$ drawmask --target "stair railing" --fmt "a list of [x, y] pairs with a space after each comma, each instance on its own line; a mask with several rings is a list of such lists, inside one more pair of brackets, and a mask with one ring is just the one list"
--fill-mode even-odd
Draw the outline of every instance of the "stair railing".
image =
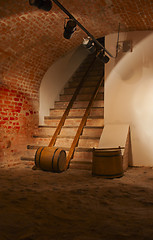
[[87, 107], [83, 117], [79, 126], [76, 134], [73, 141], [68, 154], [66, 163], [65, 170], [67, 169], [72, 158], [75, 150], [75, 148], [78, 144], [79, 139], [81, 134], [82, 134], [83, 129], [87, 121], [88, 116], [90, 113], [91, 108], [94, 101], [96, 97], [100, 87], [102, 84], [104, 80], [103, 74], [102, 76], [98, 82], [96, 87], [91, 98], [89, 103]]
[[93, 60], [89, 66], [83, 77], [75, 91], [65, 111], [64, 112], [64, 113], [56, 129], [48, 146], [49, 147], [53, 147], [56, 141], [57, 137], [59, 134], [62, 128], [62, 126], [63, 126], [68, 115], [71, 108], [72, 108], [73, 104], [76, 99], [77, 95], [78, 95], [81, 88], [85, 79], [87, 76], [96, 59], [96, 55]]

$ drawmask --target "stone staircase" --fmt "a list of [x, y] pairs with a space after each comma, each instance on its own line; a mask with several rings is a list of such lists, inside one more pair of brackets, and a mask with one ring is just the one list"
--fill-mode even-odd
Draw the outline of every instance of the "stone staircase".
[[[65, 110], [69, 102], [72, 97], [75, 90], [90, 64], [94, 57], [90, 56], [81, 65], [67, 84], [60, 95], [60, 100], [55, 102], [53, 109], [50, 109], [50, 116], [46, 116], [44, 119], [44, 125], [38, 127], [38, 131], [36, 135], [33, 136], [33, 141], [27, 147], [27, 151], [21, 159], [24, 160], [34, 161], [35, 152], [38, 147], [48, 145]], [[105, 87], [101, 86], [92, 107], [85, 126], [79, 140], [78, 145], [75, 149], [74, 155], [71, 161], [70, 168], [86, 169], [91, 169], [92, 157], [92, 151], [93, 147], [97, 147], [99, 142], [100, 137], [103, 129], [104, 123], [104, 88]], [[56, 140], [55, 146], [64, 148], [68, 152], [70, 148], [77, 130], [82, 118], [96, 85], [100, 78], [103, 72], [103, 64], [97, 59], [95, 64], [85, 80], [81, 89], [71, 109], [63, 127], [61, 131]]]

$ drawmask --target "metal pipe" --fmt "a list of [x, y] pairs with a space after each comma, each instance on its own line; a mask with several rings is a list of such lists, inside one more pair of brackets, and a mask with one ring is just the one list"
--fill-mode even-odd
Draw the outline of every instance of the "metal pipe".
[[88, 32], [88, 30], [81, 25], [83, 24], [81, 24], [76, 20], [72, 14], [70, 14], [70, 12], [57, 0], [52, 0], [62, 11], [68, 15], [70, 19], [73, 19], [76, 23], [87, 35], [91, 37], [93, 41], [103, 49], [110, 57], [115, 58], [100, 42], [94, 38], [94, 36]]

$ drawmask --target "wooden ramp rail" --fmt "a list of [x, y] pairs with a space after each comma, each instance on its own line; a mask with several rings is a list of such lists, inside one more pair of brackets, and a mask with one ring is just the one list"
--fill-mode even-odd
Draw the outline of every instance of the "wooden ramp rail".
[[61, 130], [63, 125], [64, 125], [67, 115], [68, 117], [69, 112], [72, 107], [74, 102], [76, 99], [77, 95], [78, 95], [84, 81], [92, 67], [96, 59], [96, 57], [94, 57], [93, 61], [91, 63], [88, 68], [79, 84], [74, 93], [64, 113], [56, 129], [48, 146], [49, 147], [53, 147], [56, 141], [57, 137], [59, 134]]
[[98, 82], [94, 92], [87, 107], [83, 117], [79, 126], [76, 134], [73, 141], [68, 154], [66, 162], [65, 170], [67, 169], [72, 158], [75, 150], [76, 145], [77, 146], [80, 136], [82, 133], [84, 127], [86, 123], [88, 116], [90, 113], [91, 107], [96, 97], [100, 87], [104, 79], [103, 74], [102, 76]]

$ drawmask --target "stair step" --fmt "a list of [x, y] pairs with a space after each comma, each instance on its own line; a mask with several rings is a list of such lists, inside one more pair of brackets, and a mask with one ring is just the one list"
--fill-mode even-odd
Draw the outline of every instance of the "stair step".
[[[102, 67], [97, 61], [96, 65], [94, 62], [94, 64], [90, 70], [90, 72], [97, 71], [103, 70], [102, 69]], [[91, 62], [88, 64], [84, 64], [86, 65], [82, 64], [80, 65], [76, 72], [83, 72], [87, 70], [85, 69], [88, 69]]]
[[[80, 160], [84, 159], [84, 161], [88, 161], [86, 160], [92, 161], [93, 152], [93, 148], [82, 148], [76, 147], [75, 150], [74, 155], [74, 159], [79, 159], [77, 160], [82, 159]], [[42, 147], [45, 145], [36, 144], [38, 145], [29, 145], [27, 146], [27, 150], [24, 155], [24, 156], [21, 157], [21, 160], [34, 161], [36, 150], [39, 148], [37, 147]], [[62, 148], [67, 152], [67, 156], [68, 154], [69, 148], [65, 147]], [[58, 145], [57, 147], [59, 147]]]
[[[77, 100], [82, 100], [80, 101], [85, 100], [90, 100], [92, 96], [92, 94], [79, 94], [76, 99]], [[60, 97], [60, 101], [70, 101], [73, 95], [71, 94], [61, 94]], [[95, 99], [96, 100], [103, 100], [104, 98], [104, 93], [98, 93]]]
[[63, 138], [65, 137], [61, 138], [57, 138], [55, 145], [57, 147], [58, 146], [62, 146], [64, 149], [64, 147], [69, 148], [71, 147], [73, 141], [73, 137], [65, 138], [67, 137]]
[[40, 134], [38, 135], [33, 135], [33, 138], [37, 139], [40, 138], [40, 139], [47, 138], [51, 138], [53, 136], [51, 135], [46, 135], [48, 134], [44, 135]]
[[[86, 100], [82, 101], [75, 101], [73, 104], [72, 108], [79, 108], [83, 107], [83, 108], [88, 106], [89, 101], [85, 101]], [[67, 105], [68, 107], [69, 101], [56, 101], [55, 104], [55, 108], [62, 108], [66, 109]], [[93, 107], [104, 107], [104, 101], [102, 100], [96, 100], [95, 102], [94, 100]]]
[[[90, 117], [87, 119], [86, 126], [104, 126], [104, 119], [100, 117], [98, 118], [97, 116], [96, 118], [92, 117], [92, 118]], [[72, 117], [74, 118], [70, 117], [72, 118], [67, 118], [65, 122], [64, 126], [79, 126], [80, 123], [82, 118], [76, 118]], [[44, 121], [46, 125], [55, 126], [57, 126], [60, 120], [60, 118], [58, 119], [59, 118], [54, 119], [47, 118], [46, 117]]]
[[35, 160], [35, 155], [38, 147], [35, 147], [38, 145], [28, 145], [27, 148], [26, 152], [25, 150], [23, 157], [22, 155], [20, 159], [23, 161], [32, 162], [33, 162], [33, 165]]
[[51, 137], [37, 136], [33, 138], [33, 144], [38, 145], [48, 146], [49, 143], [52, 137], [51, 135]]
[[[96, 65], [89, 71], [88, 76], [94, 74], [99, 74], [97, 73], [101, 74], [100, 73], [102, 74], [102, 67], [97, 65]], [[74, 75], [76, 76], [77, 74], [77, 76], [84, 75], [86, 72], [89, 66], [88, 65], [85, 69], [84, 66], [81, 67], [76, 71]]]
[[95, 54], [93, 54], [91, 55], [86, 57], [84, 61], [80, 66], [84, 64], [89, 64], [94, 60], [95, 56]]
[[[59, 116], [45, 116], [44, 119], [46, 120], [50, 120], [55, 119], [59, 120], [62, 118]], [[67, 119], [81, 119], [83, 118], [79, 115], [80, 116], [67, 116]], [[99, 119], [103, 118], [99, 115], [95, 115], [97, 116], [88, 116], [88, 119], [98, 119], [101, 118]]]
[[[78, 147], [90, 148], [97, 147], [98, 147], [99, 142], [99, 138], [81, 138], [81, 136], [78, 143]], [[65, 137], [67, 136], [61, 136], [57, 138], [55, 145], [56, 147], [60, 146], [60, 147], [62, 146], [64, 148], [70, 148], [74, 139], [74, 137], [69, 136]], [[48, 146], [48, 145], [50, 142], [51, 138], [40, 138], [38, 137], [34, 144], [39, 146], [40, 145], [44, 146]]]
[[42, 125], [44, 126], [38, 126], [37, 134], [40, 135], [40, 134], [45, 135], [52, 136], [54, 133], [56, 129], [56, 126], [48, 126]]
[[[84, 129], [101, 129], [102, 128], [103, 130], [103, 126], [84, 126]], [[43, 130], [43, 129], [47, 129], [48, 131], [49, 128], [53, 128], [56, 129], [56, 127], [53, 127], [49, 125], [39, 125], [39, 128]], [[65, 128], [69, 129], [67, 128], [77, 128], [79, 127], [75, 126], [69, 125], [71, 126], [65, 126], [61, 127], [64, 129]]]
[[[70, 139], [74, 139], [74, 136], [70, 135], [58, 135], [57, 139], [58, 138]], [[99, 139], [99, 137], [87, 136], [82, 136], [81, 134], [80, 139], [87, 139], [85, 140], [90, 139]], [[38, 136], [37, 136], [38, 138], [40, 137]], [[44, 138], [45, 138], [45, 137], [44, 136]]]
[[[69, 126], [67, 127], [63, 126], [60, 133], [61, 135], [70, 136], [75, 136], [76, 133], [78, 128], [77, 126]], [[52, 134], [50, 134], [50, 126], [49, 126], [45, 125], [47, 126], [42, 126], [42, 129], [40, 125], [39, 129], [40, 127], [40, 133], [39, 130], [37, 135], [39, 136], [40, 135], [45, 137], [46, 136], [51, 138]], [[55, 129], [54, 131], [55, 133], [56, 128], [53, 129]]]
[[[78, 146], [80, 147], [84, 147], [88, 148], [93, 147], [91, 148], [95, 147], [98, 147], [99, 142], [99, 138], [92, 138], [81, 136], [79, 140]], [[67, 136], [69, 137], [63, 136], [59, 136], [56, 141], [55, 146], [60, 146], [70, 148], [74, 139], [73, 137]]]
[[[90, 148], [97, 147], [98, 147], [99, 142], [99, 138], [95, 137], [96, 138], [91, 138], [83, 136], [82, 137], [81, 136], [79, 140], [78, 147]], [[70, 136], [59, 136], [56, 141], [55, 146], [60, 146], [68, 148], [70, 148], [72, 144], [74, 138]], [[49, 138], [40, 138], [38, 137], [34, 143], [35, 145], [33, 146], [39, 145], [37, 146], [41, 145], [44, 146], [48, 146], [49, 143], [51, 139]]]
[[[80, 136], [79, 142], [79, 146], [82, 147], [97, 147], [97, 145], [99, 142], [99, 137], [92, 137], [84, 136]], [[74, 139], [74, 136], [69, 136], [59, 135], [57, 138], [55, 145], [56, 146], [60, 146], [69, 148], [69, 146], [70, 148]], [[35, 136], [33, 143], [36, 145], [39, 145], [48, 146], [49, 142], [50, 144], [51, 137], [41, 136]]]
[[[86, 87], [96, 87], [97, 83], [99, 79], [99, 77], [94, 81], [84, 81], [83, 85], [81, 86]], [[79, 85], [79, 81], [72, 81], [68, 82], [67, 88], [68, 87], [72, 88], [73, 87], [77, 87]]]
[[[76, 147], [75, 150], [77, 152], [93, 152], [93, 148], [80, 147]], [[27, 145], [27, 149], [30, 150], [36, 150], [40, 147], [43, 147], [47, 145]], [[69, 148], [66, 147], [62, 148], [66, 151], [69, 151]], [[58, 146], [56, 147], [60, 147], [62, 146]]]
[[[90, 127], [92, 128], [84, 128], [83, 131], [82, 136], [91, 137], [89, 136], [96, 137], [100, 137], [103, 129], [103, 127], [98, 128], [94, 128]], [[60, 134], [62, 135], [69, 136], [75, 136], [76, 133], [78, 128], [76, 127], [75, 129], [74, 127], [70, 128], [66, 127], [68, 128], [65, 127], [64, 129], [63, 127]]]
[[[72, 107], [72, 109], [75, 108], [79, 108], [83, 107], [81, 108], [86, 108], [89, 102], [90, 101], [75, 101]], [[66, 109], [67, 105], [68, 107], [69, 101], [56, 101], [55, 104], [55, 108], [62, 108]], [[94, 100], [93, 107], [104, 107], [104, 101], [102, 100], [96, 100], [95, 102]]]
[[48, 126], [55, 127], [57, 127], [60, 121], [60, 118], [49, 119], [45, 119], [44, 117], [44, 124]]
[[78, 147], [84, 147], [89, 148], [98, 147], [99, 142], [99, 138], [91, 139], [90, 138], [86, 139], [82, 139], [80, 138], [79, 140]]
[[76, 151], [75, 150], [73, 159], [79, 159], [83, 160], [81, 159], [92, 161], [92, 157], [93, 155], [92, 151], [86, 151], [78, 152], [80, 151]]
[[[72, 169], [88, 170], [92, 170], [92, 161], [88, 160], [89, 161], [85, 161], [83, 158], [83, 160], [79, 159], [72, 159], [70, 163], [70, 164], [69, 168]], [[21, 157], [21, 160], [24, 161], [31, 162], [31, 164], [34, 164], [35, 163], [35, 159], [34, 155], [33, 157], [22, 156], [24, 157]]]
[[[81, 138], [100, 138], [103, 128], [103, 127], [96, 128], [94, 127], [90, 127], [88, 128], [84, 128], [82, 133]], [[59, 137], [63, 137], [61, 136], [69, 137], [73, 137], [75, 136], [78, 129], [78, 127], [73, 127], [73, 125], [70, 129], [70, 127], [63, 127], [61, 130], [60, 135], [57, 136]], [[32, 137], [36, 139], [41, 138], [50, 138], [50, 140], [53, 134], [50, 134], [48, 133], [50, 129], [49, 127], [44, 128], [43, 126], [42, 130], [44, 130], [44, 132], [42, 131], [39, 132]]]
[[[91, 170], [92, 166], [92, 160], [93, 152], [93, 148], [78, 148], [78, 146], [75, 150], [74, 157], [71, 161], [70, 166], [70, 168], [78, 169]], [[24, 156], [21, 157], [21, 160], [28, 161], [29, 161], [33, 164], [34, 164], [35, 154], [38, 147], [42, 147], [42, 145], [28, 145], [27, 147], [28, 149]], [[67, 156], [68, 154], [69, 148], [64, 148], [66, 152]]]
[[82, 134], [82, 136], [91, 137], [89, 136], [98, 137], [100, 138], [101, 135], [103, 130], [103, 127], [99, 127], [101, 128], [84, 128]]
[[[84, 136], [80, 136], [79, 142], [78, 145], [79, 147], [83, 147], [90, 148], [97, 147], [99, 142], [99, 138], [95, 137], [93, 138]], [[74, 137], [72, 136], [65, 136], [59, 135], [61, 136], [58, 136], [56, 141], [55, 146], [60, 146], [68, 148], [70, 148], [74, 139]], [[49, 142], [50, 142], [51, 138], [41, 137], [38, 136], [35, 140], [34, 144], [37, 145], [48, 146]]]
[[[90, 86], [92, 87], [82, 87], [80, 90], [79, 94], [88, 94], [89, 92], [89, 94], [94, 92], [95, 88], [95, 86]], [[76, 87], [67, 87], [69, 88], [64, 88], [64, 94], [74, 94], [74, 93], [76, 89]], [[104, 88], [102, 87], [99, 88], [99, 94], [100, 92], [103, 93], [104, 92]]]
[[[27, 145], [28, 152], [30, 150], [36, 150], [40, 147], [45, 147], [49, 145], [45, 145], [39, 144], [40, 145], [36, 144], [30, 144], [32, 145]], [[93, 152], [93, 147], [88, 148], [86, 147], [76, 147], [75, 150], [77, 152]], [[67, 147], [62, 147], [66, 152], [67, 151], [69, 151], [69, 148]], [[61, 146], [55, 146], [57, 147], [61, 147]]]
[[62, 129], [59, 136], [67, 136], [74, 137], [75, 136], [78, 129], [78, 127], [71, 127], [73, 128], [65, 127], [67, 128], [62, 128]]
[[[86, 109], [85, 108], [81, 108], [79, 109], [71, 109], [68, 116], [70, 117], [77, 116], [83, 117], [84, 114]], [[91, 108], [90, 115], [88, 116], [98, 116], [96, 115], [103, 117], [104, 117], [104, 108]], [[50, 109], [50, 116], [53, 117], [62, 117], [63, 113], [64, 113], [65, 109], [61, 109], [57, 108], [55, 109]]]
[[[102, 72], [103, 69], [101, 65], [97, 64], [93, 66], [91, 70], [90, 68], [89, 74], [93, 72]], [[90, 66], [86, 64], [85, 66], [84, 64], [80, 66], [76, 72], [79, 72], [77, 73], [82, 72], [86, 72], [89, 67]]]
[[[99, 73], [99, 74], [95, 72], [96, 73], [93, 73], [89, 75], [85, 78], [85, 81], [89, 81], [87, 82], [93, 81], [97, 81], [97, 78], [98, 80], [101, 76], [101, 73]], [[70, 81], [73, 81], [71, 82], [75, 81], [78, 82], [76, 81], [80, 82], [81, 78], [81, 76], [75, 75], [71, 77]]]

